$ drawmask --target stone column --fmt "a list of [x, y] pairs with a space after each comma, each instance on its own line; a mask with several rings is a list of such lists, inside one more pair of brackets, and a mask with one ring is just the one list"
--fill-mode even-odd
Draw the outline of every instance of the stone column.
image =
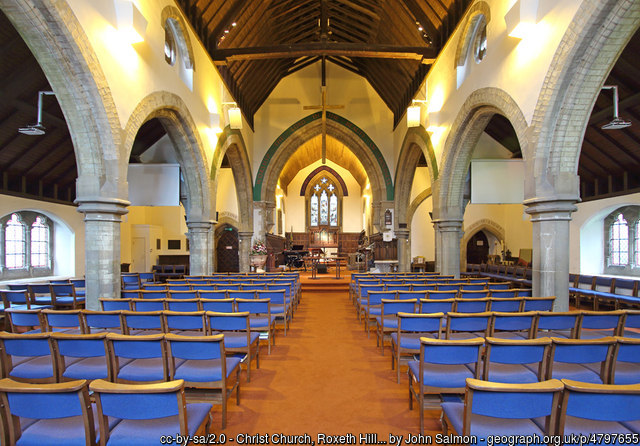
[[442, 267], [441, 263], [442, 259], [440, 254], [442, 251], [441, 244], [441, 240], [438, 222], [431, 220], [434, 227], [434, 272], [442, 272]]
[[210, 260], [213, 247], [209, 244], [210, 238], [210, 233], [212, 230], [212, 223], [208, 221], [191, 221], [187, 223], [188, 231], [188, 235], [190, 242], [190, 275], [203, 275], [210, 274], [212, 271]]
[[120, 228], [121, 216], [128, 212], [127, 207], [131, 202], [117, 198], [88, 197], [77, 199], [78, 211], [84, 214], [85, 230], [85, 268], [86, 290], [86, 309], [100, 310], [99, 297], [116, 298], [120, 296], [121, 284], [120, 274], [121, 252]]
[[462, 235], [462, 219], [440, 219], [433, 222], [437, 224], [436, 229], [436, 245], [438, 254], [437, 259], [440, 268], [439, 273], [446, 275], [452, 275], [458, 279], [460, 275], [460, 242]]
[[250, 272], [250, 263], [249, 258], [251, 247], [252, 240], [253, 236], [253, 232], [242, 232], [238, 231], [239, 243], [239, 266], [240, 272]]
[[411, 253], [410, 250], [409, 235], [410, 231], [407, 229], [397, 229], [395, 232], [397, 239], [397, 246], [398, 268], [398, 272], [405, 272], [410, 271], [410, 257]]
[[526, 213], [530, 214], [533, 228], [533, 253], [532, 264], [533, 296], [556, 296], [554, 311], [567, 311], [569, 307], [569, 269], [570, 229], [571, 213], [577, 210], [575, 198], [559, 199], [542, 199], [534, 198], [523, 202], [527, 206]]

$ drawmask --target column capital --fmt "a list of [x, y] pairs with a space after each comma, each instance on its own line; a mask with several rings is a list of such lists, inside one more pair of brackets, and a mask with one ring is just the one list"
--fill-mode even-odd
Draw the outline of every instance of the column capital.
[[451, 218], [447, 219], [443, 218], [441, 219], [436, 219], [432, 220], [432, 224], [436, 225], [437, 229], [444, 232], [459, 231], [462, 229], [463, 220], [456, 218]]
[[186, 225], [190, 231], [193, 230], [200, 230], [200, 232], [205, 232], [211, 229], [214, 224], [212, 221], [187, 221]]
[[406, 240], [409, 238], [410, 230], [408, 229], [397, 229], [394, 231], [397, 237], [397, 238], [401, 238]]
[[128, 201], [123, 199], [92, 196], [80, 197], [76, 198], [75, 202], [78, 206], [77, 211], [86, 215], [85, 216], [84, 221], [110, 221], [121, 222], [121, 216], [129, 212], [127, 208], [131, 203]]
[[242, 239], [246, 238], [250, 238], [253, 237], [254, 233], [253, 231], [239, 231], [238, 233], [238, 237]]
[[580, 198], [572, 195], [563, 196], [544, 198], [534, 198], [525, 200], [523, 203], [526, 207], [525, 212], [531, 215], [531, 222], [544, 221], [571, 221], [571, 214], [577, 210], [576, 204]]

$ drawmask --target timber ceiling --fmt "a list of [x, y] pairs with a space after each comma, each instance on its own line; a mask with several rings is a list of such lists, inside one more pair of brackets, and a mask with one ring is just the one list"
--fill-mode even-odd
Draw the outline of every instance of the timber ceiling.
[[222, 77], [252, 128], [255, 114], [282, 78], [322, 59], [340, 66], [367, 79], [394, 115], [394, 126], [398, 123], [423, 82], [430, 67], [459, 22], [472, 0], [190, 0], [176, 0], [216, 64]]
[[[3, 81], [0, 90], [0, 193], [71, 204], [75, 198], [75, 185], [77, 174], [74, 150], [64, 116], [54, 96], [44, 96], [42, 120], [47, 132], [39, 137], [19, 134], [17, 129], [37, 122], [37, 92], [51, 90], [49, 83], [29, 49], [4, 14], [0, 10], [0, 77]], [[610, 121], [613, 114], [611, 91], [604, 90], [597, 99], [584, 139], [578, 170], [580, 176], [582, 200], [587, 200], [640, 191], [640, 57], [640, 31], [632, 38], [604, 84], [619, 85], [619, 116], [632, 122], [632, 126], [622, 130], [602, 130], [601, 125]], [[291, 16], [282, 12], [295, 6], [299, 20], [317, 9], [311, 2], [293, 1], [253, 1], [228, 0], [217, 2], [193, 2], [210, 4], [204, 23], [210, 23], [213, 6], [225, 7], [221, 14], [229, 20], [248, 8], [257, 8], [259, 4], [271, 5], [266, 13], [286, 19]], [[141, 128], [134, 144], [131, 161], [136, 162], [141, 154], [163, 136], [164, 130], [158, 120], [152, 120]], [[518, 156], [519, 148], [512, 127], [504, 118], [495, 117], [485, 131]], [[361, 167], [348, 157], [354, 155], [333, 138], [327, 137], [327, 152], [330, 159], [352, 171], [357, 181], [363, 183]], [[372, 16], [353, 6], [374, 5], [373, 0], [332, 1], [326, 3], [330, 11], [340, 11], [352, 20], [370, 22]], [[295, 155], [283, 170], [283, 179], [290, 181], [295, 170], [318, 159], [319, 142], [313, 139], [300, 155]], [[415, 61], [357, 57], [351, 63], [366, 76], [376, 77], [379, 70], [386, 70], [380, 63], [415, 63]], [[386, 0], [380, 7], [368, 9], [389, 22], [389, 5], [399, 6], [406, 16], [419, 2], [422, 8], [427, 8], [426, 2]], [[251, 45], [277, 45], [276, 37], [287, 31], [283, 26], [271, 40], [260, 41], [262, 31], [257, 29]], [[442, 22], [433, 46], [456, 25], [449, 19]], [[396, 45], [418, 44], [407, 40], [387, 41], [378, 36], [378, 41]], [[331, 55], [326, 58], [331, 62], [344, 64], [349, 57]], [[337, 18], [331, 20], [335, 29], [332, 34], [341, 35], [347, 32], [337, 25], [341, 23]], [[284, 62], [279, 59], [267, 59], [256, 62], [277, 65]], [[373, 36], [387, 33], [388, 25], [383, 31], [370, 30]], [[254, 78], [254, 73], [250, 70], [240, 80]], [[385, 76], [396, 76], [397, 70], [389, 68]], [[237, 62], [231, 61], [224, 68], [230, 70]], [[257, 72], [266, 78], [271, 71]], [[435, 17], [432, 12], [424, 12], [425, 17]], [[321, 56], [315, 55], [308, 58], [317, 60]], [[301, 66], [294, 62], [290, 69]], [[255, 97], [255, 106], [262, 102]], [[219, 18], [220, 25], [228, 22]], [[341, 156], [339, 151], [350, 152]]]

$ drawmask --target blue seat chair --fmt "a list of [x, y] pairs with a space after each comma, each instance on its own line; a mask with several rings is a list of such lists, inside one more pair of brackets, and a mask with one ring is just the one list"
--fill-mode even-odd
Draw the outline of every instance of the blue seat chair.
[[[197, 290], [177, 290], [174, 288], [170, 288], [168, 292], [168, 297], [172, 299], [186, 299], [190, 300], [199, 298]], [[191, 288], [188, 285], [187, 288]]]
[[154, 383], [168, 381], [168, 370], [164, 334], [156, 334], [135, 336], [112, 333], [107, 333], [107, 352], [113, 381], [120, 383]]
[[464, 393], [467, 378], [479, 378], [481, 371], [481, 361], [484, 342], [484, 338], [477, 338], [458, 340], [447, 340], [422, 337], [421, 341], [419, 360], [412, 360], [408, 362], [409, 385], [409, 408], [413, 410], [413, 399], [417, 401], [419, 407], [420, 433], [424, 435], [424, 406], [426, 394], [438, 395], [456, 393]]
[[145, 298], [141, 298], [139, 299], [131, 299], [131, 310], [137, 312], [144, 312], [163, 311], [166, 307], [165, 303], [167, 299], [165, 298], [155, 298], [151, 299]]
[[60, 283], [58, 284], [52, 283], [49, 285], [50, 289], [50, 293], [52, 304], [56, 309], [79, 309], [84, 307], [85, 301], [85, 297], [76, 295], [75, 286], [71, 283]]
[[555, 300], [555, 296], [550, 296], [548, 297], [525, 297], [523, 306], [522, 311], [552, 311]]
[[[235, 304], [235, 300], [232, 298], [200, 298], [201, 309], [204, 311], [225, 312], [228, 313], [234, 312], [236, 308]], [[227, 292], [224, 292], [225, 297]]]
[[212, 290], [208, 290], [198, 289], [198, 297], [201, 299], [224, 299], [228, 298], [226, 291], [222, 290], [218, 291]]
[[0, 332], [0, 362], [2, 369], [2, 376], [11, 378], [18, 381], [37, 383], [49, 383], [58, 381], [57, 371], [54, 365], [49, 333], [38, 333], [20, 334]]
[[[606, 441], [610, 444], [625, 444], [625, 434], [629, 434], [629, 438], [636, 437], [640, 430], [640, 384], [616, 385], [586, 383], [567, 379], [563, 379], [564, 389], [561, 407], [561, 412], [559, 432], [564, 435], [565, 445], [596, 445]], [[571, 443], [572, 433], [587, 440]], [[606, 434], [622, 434], [622, 438], [618, 439]]]
[[617, 343], [614, 350], [613, 359], [611, 363], [611, 369], [610, 378], [611, 384], [640, 384], [640, 338], [632, 338], [616, 337]]
[[251, 331], [259, 333], [259, 339], [266, 339], [268, 347], [268, 355], [271, 351], [271, 344], [275, 345], [276, 320], [276, 316], [271, 314], [271, 306], [270, 299], [266, 298], [260, 299], [236, 299], [236, 304], [238, 312], [249, 312], [249, 323]]
[[167, 333], [173, 333], [190, 336], [202, 336], [207, 335], [207, 329], [205, 315], [205, 311], [195, 311], [191, 312], [179, 311], [170, 311], [168, 310], [163, 312], [164, 320], [165, 318], [164, 325]]
[[107, 332], [91, 334], [73, 334], [58, 332], [51, 334], [51, 342], [53, 347], [54, 359], [58, 377], [62, 381], [85, 379], [90, 381], [96, 379], [111, 379], [111, 368], [108, 361], [106, 338]]
[[579, 331], [579, 327], [581, 315], [579, 311], [558, 312], [548, 311], [540, 311], [538, 315], [535, 332], [533, 337], [553, 337], [576, 338]]
[[162, 311], [121, 311], [123, 333], [129, 335], [139, 335], [163, 333], [166, 331], [164, 325], [164, 319]]
[[82, 310], [83, 324], [85, 329], [85, 333], [89, 334], [93, 333], [110, 332], [122, 334], [122, 327], [121, 312], [120, 310], [110, 311], [100, 311], [88, 310]]
[[2, 427], [5, 432], [2, 444], [13, 445], [54, 445], [84, 446], [97, 444], [97, 426], [90, 400], [86, 380], [78, 380], [60, 383], [42, 384], [32, 384], [15, 381], [5, 377], [0, 382], [0, 411], [5, 422]]
[[419, 313], [437, 313], [441, 312], [445, 314], [453, 311], [454, 306], [456, 299], [420, 299], [419, 308]]
[[271, 290], [257, 291], [255, 296], [259, 299], [269, 299], [270, 303], [270, 310], [272, 315], [276, 317], [276, 324], [281, 323], [283, 327], [285, 336], [287, 335], [287, 331], [290, 325], [293, 315], [292, 303], [286, 296], [286, 291], [282, 289], [277, 290]]
[[427, 294], [427, 298], [430, 299], [446, 299], [457, 298], [458, 294], [458, 290], [441, 290], [439, 285], [437, 291], [428, 291]]
[[447, 314], [447, 320], [445, 336], [446, 339], [467, 339], [479, 337], [486, 337], [489, 333], [492, 315], [490, 312], [472, 313], [465, 313], [451, 312]]
[[49, 284], [32, 284], [26, 285], [29, 291], [31, 304], [34, 305], [49, 306], [49, 307], [53, 306], [53, 301], [51, 295], [51, 290]]
[[5, 312], [5, 316], [8, 320], [9, 329], [14, 333], [39, 333], [43, 331], [42, 328], [46, 326], [41, 314], [42, 309], [8, 308]]
[[563, 390], [563, 384], [558, 380], [550, 380], [536, 383], [520, 384], [491, 382], [469, 378], [466, 383], [465, 402], [442, 402], [443, 418], [443, 430], [445, 434], [464, 435], [474, 436], [477, 440], [477, 445], [486, 446], [488, 437], [513, 437], [513, 445], [529, 445], [525, 437], [534, 438], [538, 436], [541, 440], [546, 435], [556, 435], [558, 420], [558, 406]]
[[420, 337], [427, 337], [441, 339], [442, 335], [444, 317], [444, 313], [440, 312], [433, 312], [428, 314], [422, 313], [413, 313], [397, 312], [397, 331], [390, 333], [392, 354], [391, 355], [391, 366], [392, 370], [396, 367], [397, 383], [400, 383], [400, 364], [410, 358], [420, 353]]
[[376, 322], [376, 338], [377, 346], [380, 346], [382, 355], [384, 355], [384, 348], [385, 340], [390, 339], [390, 334], [397, 332], [398, 324], [398, 313], [413, 313], [416, 311], [417, 303], [417, 299], [405, 299], [401, 300], [397, 299], [382, 299], [381, 306], [381, 314], [375, 318]]
[[42, 319], [44, 326], [43, 331], [52, 332], [65, 332], [75, 334], [80, 334], [86, 332], [80, 309], [74, 310], [64, 310], [44, 309], [41, 311]]
[[479, 298], [477, 299], [456, 299], [454, 311], [458, 313], [478, 313], [490, 311], [489, 310], [491, 302], [490, 298]]
[[168, 346], [169, 371], [171, 379], [183, 379], [187, 387], [204, 390], [206, 401], [211, 399], [206, 391], [220, 392], [222, 409], [222, 428], [226, 428], [227, 420], [227, 402], [235, 390], [236, 396], [236, 404], [240, 404], [240, 358], [233, 356], [227, 356], [226, 353], [223, 334], [197, 337], [181, 336], [170, 333], [165, 336]]
[[547, 364], [551, 342], [551, 338], [523, 339], [507, 339], [488, 337], [485, 340], [485, 357], [483, 365], [483, 380], [507, 383], [531, 383], [546, 380]]
[[50, 305], [32, 305], [29, 292], [26, 288], [22, 290], [5, 290], [0, 293], [1, 294], [4, 307], [4, 309], [10, 308], [27, 309], [46, 308], [50, 308]]
[[621, 310], [616, 311], [582, 311], [581, 320], [579, 327], [578, 339], [592, 339], [609, 336], [617, 336], [623, 328], [626, 312]]
[[141, 286], [140, 278], [138, 274], [132, 273], [134, 274], [121, 274], [121, 289], [140, 290]]
[[169, 294], [166, 289], [157, 289], [149, 287], [150, 288], [145, 288], [139, 292], [139, 297], [142, 299], [164, 299], [168, 298]]
[[524, 298], [513, 297], [505, 298], [495, 297], [491, 297], [490, 300], [489, 311], [506, 312], [511, 312], [513, 313], [522, 311], [524, 303]]
[[552, 343], [547, 378], [568, 379], [597, 384], [605, 384], [609, 383], [610, 366], [616, 341], [615, 337], [607, 337], [595, 339], [578, 339], [552, 338]]
[[629, 337], [640, 338], [640, 310], [626, 310], [626, 316], [624, 319], [624, 323], [620, 331], [619, 335], [623, 337]]
[[461, 289], [457, 297], [463, 299], [478, 299], [482, 298], [489, 297], [489, 291], [484, 289], [477, 290]]
[[132, 310], [132, 298], [99, 298], [100, 306], [103, 311], [113, 311]]
[[186, 312], [201, 311], [200, 298], [188, 299], [178, 299], [170, 298], [165, 300], [165, 309], [171, 311], [182, 311]]
[[367, 298], [362, 308], [363, 313], [362, 315], [364, 323], [364, 328], [368, 338], [370, 335], [370, 326], [374, 326], [377, 317], [381, 316], [382, 306], [382, 300], [395, 300], [398, 294], [394, 291], [369, 291], [367, 294]]
[[489, 334], [494, 337], [505, 339], [527, 339], [532, 338], [538, 316], [536, 312], [521, 312], [516, 313], [508, 312], [492, 312], [491, 324]]
[[373, 282], [363, 281], [359, 281], [358, 290], [354, 303], [356, 307], [356, 311], [359, 319], [361, 321], [364, 314], [365, 308], [368, 302], [368, 296], [369, 292], [380, 292], [385, 291], [385, 287], [382, 283], [377, 281]]
[[[208, 403], [186, 403], [183, 380], [178, 380], [154, 384], [123, 384], [110, 382], [103, 380], [96, 380], [90, 383], [90, 389], [95, 395], [101, 444], [108, 445], [148, 444], [150, 439], [159, 439], [170, 431], [170, 435], [193, 436], [200, 433], [206, 437], [209, 432], [212, 405]], [[114, 419], [120, 420], [117, 424], [109, 423]]]
[[244, 312], [226, 313], [206, 312], [207, 324], [209, 331], [209, 335], [221, 333], [225, 335], [225, 348], [227, 353], [236, 354], [246, 360], [247, 382], [250, 382], [251, 368], [252, 361], [255, 360], [256, 364], [256, 368], [259, 368], [260, 351], [259, 338], [259, 333], [250, 330], [249, 312]]

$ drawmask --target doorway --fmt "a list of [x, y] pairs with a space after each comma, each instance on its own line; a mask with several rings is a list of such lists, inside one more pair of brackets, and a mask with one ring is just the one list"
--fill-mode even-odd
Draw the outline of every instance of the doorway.
[[488, 262], [489, 246], [487, 235], [481, 230], [474, 234], [470, 239], [467, 244], [467, 264], [479, 264]]
[[215, 229], [216, 249], [216, 258], [217, 272], [239, 272], [239, 246], [238, 229], [226, 223]]

